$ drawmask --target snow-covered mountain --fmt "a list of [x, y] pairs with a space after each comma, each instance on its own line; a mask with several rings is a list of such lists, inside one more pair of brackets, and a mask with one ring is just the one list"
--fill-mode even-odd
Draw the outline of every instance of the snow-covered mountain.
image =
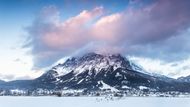
[[178, 80], [184, 82], [190, 82], [190, 74], [189, 76], [183, 77], [179, 77]]
[[39, 86], [42, 88], [46, 88], [51, 89], [52, 87], [56, 89], [71, 89], [96, 90], [106, 89], [115, 90], [124, 90], [130, 88], [141, 89], [141, 87], [146, 87], [147, 89], [160, 90], [158, 91], [171, 90], [179, 90], [183, 88], [181, 87], [185, 87], [181, 83], [174, 79], [169, 78], [164, 76], [156, 75], [151, 74], [145, 71], [133, 63], [128, 60], [120, 54], [116, 54], [104, 55], [93, 53], [88, 53], [81, 57], [74, 57], [67, 60], [65, 62], [54, 67], [40, 77], [35, 80], [42, 85]]
[[52, 70], [56, 71], [58, 75], [55, 76], [61, 76], [66, 74], [70, 72], [71, 71], [76, 71], [73, 73], [79, 74], [85, 71], [86, 70], [90, 70], [95, 69], [96, 73], [95, 71], [96, 74], [100, 72], [103, 69], [108, 69], [111, 65], [113, 68], [113, 70], [115, 70], [119, 68], [126, 68], [130, 70], [134, 70], [139, 72], [151, 75], [153, 74], [147, 72], [138, 66], [128, 60], [124, 57], [119, 54], [110, 54], [104, 55], [93, 53], [88, 53], [81, 57], [77, 58], [74, 57], [70, 59], [66, 60], [67, 61], [61, 64], [58, 64], [58, 65], [52, 68]]
[[73, 90], [94, 91], [109, 90], [113, 91], [128, 90], [133, 89], [138, 90], [142, 90], [144, 89], [157, 91], [161, 92], [168, 91], [175, 91], [190, 92], [190, 83], [184, 82], [174, 79], [163, 76], [151, 74], [147, 72], [121, 55], [119, 54], [110, 54], [105, 55], [93, 53], [89, 53], [80, 57], [76, 57], [70, 58], [63, 63], [58, 64], [38, 78], [31, 80], [24, 80], [8, 82], [2, 85], [0, 85], [0, 89], [16, 89], [35, 90], [39, 89], [54, 90]]

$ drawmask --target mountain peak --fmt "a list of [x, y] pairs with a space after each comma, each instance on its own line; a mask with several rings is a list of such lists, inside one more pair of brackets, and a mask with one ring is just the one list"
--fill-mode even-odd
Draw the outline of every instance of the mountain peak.
[[79, 57], [73, 57], [65, 61], [65, 63], [57, 65], [52, 69], [58, 73], [57, 77], [58, 76], [62, 76], [72, 71], [77, 74], [83, 72], [87, 70], [92, 71], [90, 70], [95, 69], [96, 73], [101, 71], [103, 69], [107, 69], [111, 66], [112, 66], [114, 70], [118, 68], [125, 68], [132, 69], [131, 65], [130, 67], [130, 62], [124, 57], [120, 55], [122, 54], [106, 54], [106, 55], [94, 53], [95, 52], [91, 52], [91, 53], [84, 54], [83, 56]]

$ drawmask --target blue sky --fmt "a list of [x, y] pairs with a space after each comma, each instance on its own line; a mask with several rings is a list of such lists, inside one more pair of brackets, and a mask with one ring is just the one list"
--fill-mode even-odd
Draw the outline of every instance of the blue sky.
[[0, 3], [0, 53], [1, 64], [0, 69], [0, 79], [6, 80], [23, 79], [28, 79], [37, 77], [43, 73], [46, 69], [59, 60], [67, 56], [82, 54], [88, 52], [94, 51], [98, 53], [120, 53], [128, 57], [132, 60], [141, 65], [148, 71], [165, 75], [172, 77], [176, 77], [190, 75], [190, 69], [188, 66], [190, 63], [190, 55], [189, 57], [190, 47], [189, 39], [190, 31], [190, 17], [189, 8], [190, 2], [187, 0], [182, 1], [178, 0], [99, 0], [1, 0]]

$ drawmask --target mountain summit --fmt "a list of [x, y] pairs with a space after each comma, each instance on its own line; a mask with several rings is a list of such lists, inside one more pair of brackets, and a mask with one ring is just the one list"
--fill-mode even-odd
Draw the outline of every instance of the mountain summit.
[[144, 71], [144, 70], [128, 60], [127, 58], [119, 54], [109, 54], [105, 55], [93, 53], [89, 53], [79, 57], [73, 57], [68, 59], [63, 63], [58, 64], [38, 78], [31, 80], [20, 80], [8, 82], [0, 84], [0, 89], [4, 89], [8, 90], [17, 89], [35, 91], [40, 89], [45, 90], [82, 90], [82, 92], [87, 92], [102, 91], [109, 90], [113, 92], [118, 91], [142, 90], [158, 92], [169, 92], [173, 91], [182, 92], [190, 92], [190, 83], [181, 81], [163, 76], [157, 75], [153, 75]]
[[95, 74], [96, 75], [101, 72], [103, 72], [107, 70], [111, 67], [113, 68], [113, 71], [119, 68], [126, 68], [132, 70], [133, 68], [136, 69], [140, 69], [140, 68], [131, 63], [124, 57], [119, 54], [105, 55], [98, 54], [94, 53], [88, 53], [81, 57], [76, 58], [74, 57], [70, 59], [66, 60], [67, 61], [62, 64], [60, 64], [52, 68], [52, 70], [56, 71], [58, 73], [54, 75], [57, 77], [62, 76], [72, 71], [73, 71], [73, 73], [77, 75], [86, 71], [90, 71], [88, 72], [90, 73], [94, 72]]

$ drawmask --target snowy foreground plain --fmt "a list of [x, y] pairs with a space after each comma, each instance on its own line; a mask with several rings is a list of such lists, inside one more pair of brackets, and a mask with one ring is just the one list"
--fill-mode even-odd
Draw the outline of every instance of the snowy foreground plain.
[[105, 99], [105, 97], [17, 97], [1, 96], [0, 99], [0, 107], [190, 107], [190, 98], [175, 98], [157, 97], [127, 97], [121, 98]]

